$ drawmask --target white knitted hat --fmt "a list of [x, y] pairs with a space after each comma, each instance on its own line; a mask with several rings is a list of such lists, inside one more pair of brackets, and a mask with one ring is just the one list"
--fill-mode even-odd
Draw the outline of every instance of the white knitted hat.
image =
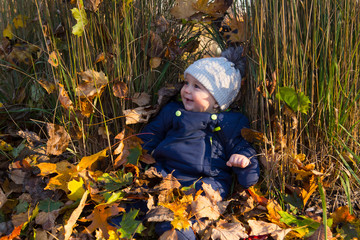
[[186, 74], [190, 74], [200, 82], [213, 96], [219, 105], [221, 110], [226, 110], [229, 106], [235, 99], [240, 90], [241, 84], [241, 75], [239, 70], [235, 68], [235, 64], [224, 57], [213, 57], [211, 58], [204, 58], [196, 61], [192, 64], [185, 70], [184, 75], [186, 78]]

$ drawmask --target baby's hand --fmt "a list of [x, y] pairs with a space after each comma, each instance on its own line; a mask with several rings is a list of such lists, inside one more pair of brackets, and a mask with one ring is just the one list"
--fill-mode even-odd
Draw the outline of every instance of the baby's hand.
[[230, 167], [238, 167], [243, 168], [247, 167], [250, 163], [250, 159], [245, 156], [240, 154], [233, 154], [227, 162], [226, 165]]

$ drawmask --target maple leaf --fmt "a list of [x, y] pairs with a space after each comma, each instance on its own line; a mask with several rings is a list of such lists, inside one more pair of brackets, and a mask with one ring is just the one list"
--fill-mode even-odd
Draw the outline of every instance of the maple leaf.
[[64, 127], [55, 124], [47, 123], [47, 125], [48, 133], [50, 137], [47, 142], [47, 154], [50, 155], [59, 155], [63, 153], [66, 149], [71, 139], [69, 135], [66, 131]]
[[91, 221], [91, 224], [86, 228], [88, 232], [92, 233], [93, 232], [97, 229], [101, 230], [105, 238], [109, 237], [108, 231], [112, 230], [116, 231], [116, 228], [110, 225], [107, 220], [108, 218], [116, 215], [121, 212], [125, 211], [126, 210], [120, 207], [119, 207], [117, 203], [109, 204], [109, 205], [105, 204], [97, 205], [89, 216], [86, 217], [84, 221]]
[[131, 209], [130, 212], [124, 213], [122, 217], [122, 220], [119, 225], [120, 228], [117, 230], [120, 234], [120, 237], [123, 238], [131, 239], [134, 234], [137, 233], [141, 233], [145, 228], [142, 223], [141, 221], [135, 220], [135, 219], [139, 212], [139, 210], [137, 210]]
[[158, 204], [162, 206], [163, 206], [173, 211], [174, 215], [174, 219], [171, 221], [171, 225], [176, 229], [185, 229], [189, 228], [191, 224], [188, 217], [187, 209], [191, 204], [193, 200], [193, 196], [191, 195], [184, 195], [181, 199], [177, 199], [173, 202], [162, 202]]

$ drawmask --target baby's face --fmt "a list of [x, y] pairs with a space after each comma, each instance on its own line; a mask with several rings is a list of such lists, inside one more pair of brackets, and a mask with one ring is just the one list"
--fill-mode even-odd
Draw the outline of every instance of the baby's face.
[[182, 101], [186, 110], [188, 111], [197, 112], [208, 112], [213, 113], [216, 102], [214, 98], [204, 86], [195, 78], [191, 75], [187, 73], [184, 81], [185, 83], [181, 90], [181, 95]]

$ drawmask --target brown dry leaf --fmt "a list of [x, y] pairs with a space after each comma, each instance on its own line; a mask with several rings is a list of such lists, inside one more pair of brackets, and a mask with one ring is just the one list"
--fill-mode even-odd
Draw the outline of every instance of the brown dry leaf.
[[174, 218], [174, 212], [168, 208], [163, 206], [157, 206], [153, 208], [149, 210], [149, 211], [146, 215], [146, 217], [147, 221], [151, 222], [155, 222], [172, 221]]
[[[98, 135], [102, 137], [103, 139], [107, 139], [108, 137], [107, 131], [105, 127], [104, 126], [100, 126], [98, 129]], [[109, 131], [109, 135], [111, 134]]]
[[349, 209], [350, 208], [346, 205], [347, 206], [342, 206], [338, 208], [331, 214], [331, 218], [333, 218], [333, 223], [335, 226], [340, 223], [345, 223], [354, 221], [356, 218], [354, 215], [350, 214]]
[[95, 61], [95, 64], [101, 62], [105, 60], [105, 53], [103, 52], [99, 54], [98, 54]]
[[15, 227], [18, 226], [19, 226], [27, 222], [28, 222], [29, 218], [29, 213], [27, 212], [23, 212], [25, 213], [13, 214], [11, 217], [12, 222]]
[[87, 222], [88, 221], [92, 221], [92, 223], [86, 228], [88, 232], [93, 233], [96, 229], [100, 229], [106, 239], [109, 238], [108, 230], [116, 230], [116, 228], [110, 225], [109, 224], [107, 220], [109, 217], [114, 216], [121, 212], [125, 211], [126, 210], [118, 206], [118, 202], [113, 204], [107, 205], [98, 205], [96, 206], [91, 214], [85, 218]]
[[126, 84], [127, 83], [121, 82], [116, 82], [113, 86], [113, 92], [114, 96], [117, 96], [115, 97], [121, 98], [121, 99], [126, 97], [128, 92], [128, 88]]
[[149, 64], [152, 69], [154, 69], [160, 66], [162, 59], [163, 58], [158, 57], [154, 57], [150, 59]]
[[47, 123], [47, 128], [49, 136], [49, 138], [47, 142], [47, 149], [46, 151], [47, 155], [59, 155], [63, 153], [66, 149], [71, 139], [69, 135], [66, 131], [64, 127], [55, 124]]
[[10, 176], [9, 176], [11, 180], [17, 184], [21, 184], [20, 185], [24, 184], [25, 179], [28, 177], [28, 173], [20, 169], [15, 169], [10, 172]]
[[251, 143], [256, 142], [265, 144], [269, 142], [264, 133], [256, 131], [252, 129], [247, 128], [243, 128], [241, 131], [241, 134], [243, 138], [247, 141]]
[[87, 198], [89, 193], [88, 190], [86, 190], [82, 197], [78, 206], [71, 214], [71, 215], [66, 224], [64, 227], [65, 235], [64, 240], [68, 240], [70, 237], [72, 233], [74, 225], [77, 223], [75, 222], [79, 219], [81, 212], [82, 214], [83, 209], [85, 206]]
[[7, 197], [1, 188], [0, 189], [0, 208], [4, 205], [7, 200]]
[[224, 34], [224, 38], [225, 38], [227, 42], [235, 43], [244, 42], [248, 40], [249, 39], [248, 22], [248, 18], [246, 14], [243, 17], [239, 16], [232, 18], [227, 19], [225, 22], [226, 25], [229, 26], [230, 30], [229, 32], [225, 32]]
[[85, 169], [89, 167], [95, 162], [102, 159], [107, 157], [107, 152], [108, 148], [105, 148], [105, 149], [97, 153], [90, 156], [87, 156], [83, 157], [76, 167], [77, 171], [80, 172]]
[[59, 61], [57, 57], [57, 55], [55, 51], [54, 51], [50, 53], [49, 56], [48, 63], [50, 63], [53, 67], [57, 67], [59, 65]]
[[155, 113], [157, 111], [150, 106], [146, 106], [144, 107], [139, 107], [134, 109], [130, 109], [124, 110], [124, 114], [126, 118], [126, 125], [140, 123], [146, 123], [150, 118], [151, 114]]
[[196, 0], [176, 0], [176, 1], [173, 8], [170, 11], [170, 12], [175, 18], [180, 19], [186, 19], [188, 18], [197, 12], [198, 11], [194, 8], [194, 4], [198, 1]]
[[232, 2], [233, 1], [221, 0], [215, 0], [210, 2], [210, 4], [208, 0], [198, 0], [193, 6], [195, 9], [201, 12], [209, 15], [216, 18], [223, 17], [227, 9], [231, 6]]
[[36, 224], [41, 225], [43, 229], [49, 231], [53, 229], [55, 225], [55, 221], [56, 219], [59, 215], [60, 210], [53, 210], [55, 211], [47, 212], [41, 212], [36, 216], [35, 220]]
[[82, 77], [82, 79], [83, 83], [79, 84], [77, 88], [76, 87], [76, 92], [77, 96], [82, 97], [91, 98], [96, 96], [100, 96], [104, 88], [108, 83], [108, 79], [104, 73], [102, 71], [98, 72], [92, 69], [89, 69], [85, 71], [78, 74]]
[[191, 204], [191, 208], [196, 218], [196, 219], [200, 219], [206, 217], [211, 220], [216, 220], [221, 216], [220, 211], [217, 205], [218, 204], [213, 204], [210, 199], [202, 195], [199, 195]]
[[164, 16], [159, 16], [161, 17], [158, 17], [155, 23], [156, 31], [157, 33], [161, 33], [165, 32], [168, 29], [169, 23]]
[[95, 12], [98, 10], [99, 6], [103, 0], [84, 0], [84, 5], [85, 9]]
[[[309, 237], [308, 236], [307, 240], [325, 240], [325, 229], [323, 224], [321, 224], [317, 230]], [[332, 239], [333, 237], [332, 233], [329, 227], [327, 225], [326, 227], [327, 239]]]
[[248, 220], [248, 223], [251, 229], [249, 236], [255, 236], [266, 235], [270, 234], [273, 239], [278, 240], [283, 240], [285, 237], [292, 229], [283, 229], [281, 228], [277, 225], [273, 223], [263, 222], [265, 221], [252, 220]]
[[144, 92], [138, 93], [140, 92], [136, 92], [136, 94], [135, 92], [132, 98], [132, 102], [136, 103], [137, 105], [141, 107], [149, 104], [150, 103], [151, 95], [147, 94], [149, 93]]
[[58, 86], [59, 84], [59, 100], [62, 106], [66, 109], [73, 108], [73, 103], [70, 99], [68, 94], [63, 85], [59, 83]]
[[80, 105], [80, 109], [81, 113], [83, 116], [88, 118], [95, 112], [94, 107], [92, 103], [92, 98], [86, 98], [84, 99], [82, 101], [82, 99], [79, 101]]
[[39, 136], [34, 132], [26, 130], [21, 130], [17, 132], [17, 136], [18, 135], [23, 138], [27, 140], [28, 143], [32, 146], [37, 145], [38, 142], [39, 144], [41, 140]]
[[177, 179], [171, 174], [168, 174], [161, 182], [159, 185], [155, 186], [155, 190], [159, 190], [160, 192], [158, 199], [159, 203], [159, 204], [163, 202], [167, 202], [171, 201], [173, 196], [172, 195], [173, 189], [179, 188], [181, 185]]
[[156, 162], [154, 158], [149, 154], [143, 152], [139, 159], [141, 161], [147, 164], [154, 164]]
[[151, 58], [156, 57], [161, 57], [161, 56], [163, 53], [164, 47], [162, 39], [158, 34], [152, 31], [150, 31], [149, 35], [147, 35], [142, 38], [141, 45], [141, 49], [144, 51], [146, 51], [147, 56]]
[[19, 87], [19, 88], [16, 93], [15, 97], [14, 101], [15, 99], [15, 102], [21, 104], [24, 100], [26, 96], [26, 89], [23, 87]]
[[291, 118], [293, 122], [292, 122], [293, 124], [292, 129], [296, 129], [298, 124], [297, 114], [289, 107], [285, 104], [283, 108], [284, 115], [285, 115]]
[[211, 238], [213, 239], [226, 240], [237, 240], [248, 237], [248, 235], [245, 228], [240, 222], [234, 223], [229, 223], [223, 220], [220, 220], [216, 225], [216, 227], [211, 229], [212, 230], [211, 234]]
[[53, 83], [43, 79], [40, 79], [36, 81], [46, 90], [48, 94], [50, 94], [55, 91], [56, 85]]

